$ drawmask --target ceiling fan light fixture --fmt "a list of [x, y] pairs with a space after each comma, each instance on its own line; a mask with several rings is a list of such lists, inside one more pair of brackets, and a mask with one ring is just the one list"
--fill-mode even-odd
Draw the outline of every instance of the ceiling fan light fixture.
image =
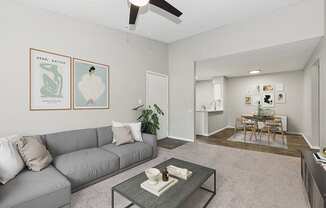
[[249, 71], [249, 74], [257, 74], [261, 73], [261, 70], [253, 70]]
[[129, 0], [130, 3], [136, 6], [141, 7], [146, 6], [149, 2], [149, 0]]

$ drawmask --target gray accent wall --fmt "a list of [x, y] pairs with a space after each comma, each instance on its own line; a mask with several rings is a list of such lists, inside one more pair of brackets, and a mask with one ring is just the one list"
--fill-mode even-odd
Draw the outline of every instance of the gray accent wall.
[[[3, 1], [0, 8], [0, 45], [1, 65], [0, 88], [1, 95], [0, 110], [0, 136], [11, 134], [30, 134], [47, 133], [71, 129], [87, 128], [110, 125], [112, 120], [125, 121], [135, 121], [137, 114], [131, 109], [137, 105], [140, 98], [145, 103], [145, 70], [168, 74], [168, 48], [166, 44], [131, 34], [111, 29], [44, 10], [31, 8], [11, 1]], [[47, 111], [33, 112], [29, 111], [29, 86], [28, 82], [29, 70], [29, 48], [37, 48], [96, 62], [110, 65], [110, 87], [111, 110], [93, 110]]]

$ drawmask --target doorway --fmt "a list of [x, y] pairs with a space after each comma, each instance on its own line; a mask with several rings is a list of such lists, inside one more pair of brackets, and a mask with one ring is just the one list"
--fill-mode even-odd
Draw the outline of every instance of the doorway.
[[155, 72], [147, 71], [146, 74], [146, 105], [151, 105], [157, 104], [161, 109], [164, 113], [164, 116], [160, 117], [160, 128], [157, 133], [158, 139], [168, 138], [168, 76], [164, 74], [162, 74]]

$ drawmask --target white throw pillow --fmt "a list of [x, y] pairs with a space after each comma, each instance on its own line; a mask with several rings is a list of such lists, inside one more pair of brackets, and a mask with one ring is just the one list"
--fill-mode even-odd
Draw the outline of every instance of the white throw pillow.
[[4, 184], [15, 177], [24, 167], [25, 165], [17, 149], [16, 142], [16, 141], [20, 138], [16, 135], [7, 137], [3, 138], [0, 138], [0, 183]]
[[[122, 127], [126, 126], [130, 127], [132, 134], [134, 140], [139, 142], [143, 142], [141, 130], [141, 122], [131, 123], [124, 123], [113, 121], [112, 122], [112, 126], [115, 127]], [[115, 139], [113, 137], [113, 143], [115, 143]]]

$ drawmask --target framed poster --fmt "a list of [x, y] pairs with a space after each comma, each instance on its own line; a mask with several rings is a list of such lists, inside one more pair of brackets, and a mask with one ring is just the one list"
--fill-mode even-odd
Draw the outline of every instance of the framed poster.
[[276, 103], [279, 104], [285, 104], [286, 102], [286, 93], [282, 91], [283, 92], [277, 92], [276, 95]]
[[274, 107], [274, 93], [269, 92], [265, 92], [264, 94], [263, 92], [262, 101], [263, 101], [262, 104], [264, 107]]
[[274, 88], [272, 84], [263, 84], [262, 86], [263, 92], [273, 92], [274, 90]]
[[109, 105], [110, 101], [109, 96], [109, 66], [107, 65], [97, 63], [83, 60], [74, 58], [73, 61], [73, 69], [74, 100], [74, 109], [109, 109]]
[[71, 109], [71, 57], [49, 52], [42, 50], [35, 49], [31, 48], [29, 56], [30, 60], [29, 67], [29, 106], [31, 111], [38, 110], [67, 110]]
[[249, 105], [252, 104], [252, 97], [250, 96], [245, 96], [245, 104]]

